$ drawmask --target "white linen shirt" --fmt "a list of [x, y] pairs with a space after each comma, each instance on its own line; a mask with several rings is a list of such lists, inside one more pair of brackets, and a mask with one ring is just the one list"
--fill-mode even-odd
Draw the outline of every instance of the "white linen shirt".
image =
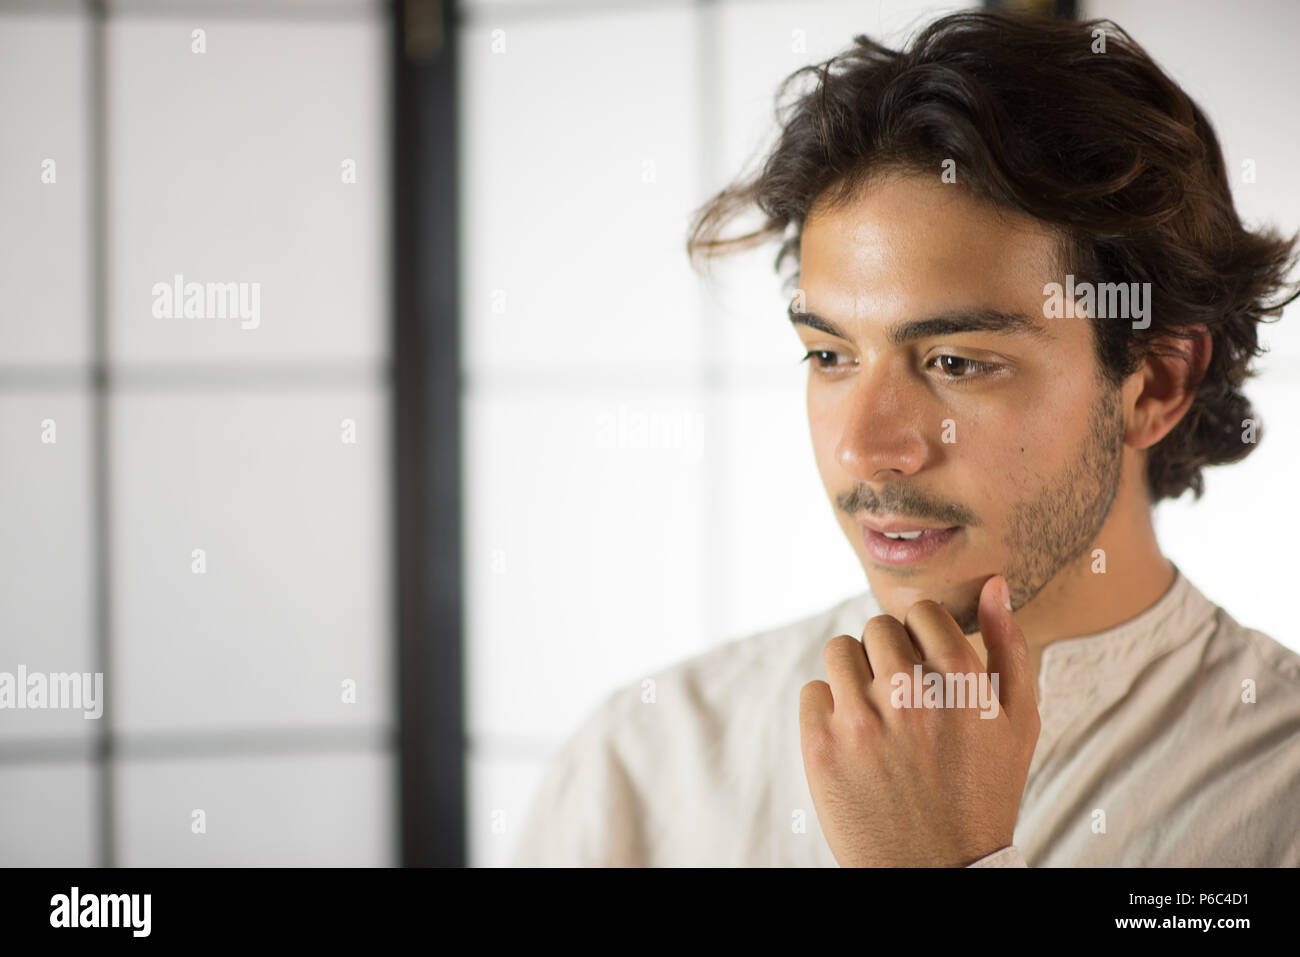
[[[1043, 648], [1039, 675], [1041, 727], [1011, 845], [969, 866], [1300, 866], [1300, 656], [1258, 631], [1245, 628], [1205, 597], [1175, 566], [1176, 580], [1163, 597], [1140, 615], [1103, 633], [1053, 642]], [[837, 866], [819, 826], [803, 768], [798, 719], [799, 688], [826, 675], [820, 654], [827, 641], [839, 633], [859, 637], [867, 620], [881, 612], [868, 591], [804, 620], [728, 643], [655, 674], [652, 701], [640, 681], [608, 695], [561, 747], [541, 780], [513, 858], [515, 866]]]

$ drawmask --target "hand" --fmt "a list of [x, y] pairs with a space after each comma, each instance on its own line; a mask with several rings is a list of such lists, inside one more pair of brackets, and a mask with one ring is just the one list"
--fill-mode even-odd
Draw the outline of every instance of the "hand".
[[[986, 673], [975, 650], [947, 611], [935, 601], [914, 603], [902, 623], [887, 614], [869, 620], [860, 641], [844, 634], [830, 640], [822, 657], [831, 683], [813, 680], [800, 690], [800, 731], [805, 770], [820, 826], [840, 866], [965, 866], [1012, 843], [1014, 828], [1040, 725], [1026, 642], [1011, 612], [1002, 603], [1004, 579], [994, 575], [981, 590], [978, 615], [989, 660]], [[912, 691], [917, 663], [924, 673], [976, 675], [961, 688], [984, 685], [986, 707], [968, 699], [965, 707], [898, 707]], [[926, 678], [928, 702], [943, 701], [950, 682]]]

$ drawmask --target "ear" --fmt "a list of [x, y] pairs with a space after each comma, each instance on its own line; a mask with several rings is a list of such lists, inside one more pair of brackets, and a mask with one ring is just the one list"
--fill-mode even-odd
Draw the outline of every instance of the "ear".
[[1155, 343], [1155, 354], [1148, 355], [1125, 383], [1124, 392], [1129, 411], [1125, 437], [1127, 444], [1135, 448], [1144, 449], [1156, 444], [1175, 427], [1190, 407], [1207, 370], [1212, 354], [1212, 343], [1207, 328], [1202, 325], [1191, 327], [1200, 334], [1194, 338], [1164, 336]]

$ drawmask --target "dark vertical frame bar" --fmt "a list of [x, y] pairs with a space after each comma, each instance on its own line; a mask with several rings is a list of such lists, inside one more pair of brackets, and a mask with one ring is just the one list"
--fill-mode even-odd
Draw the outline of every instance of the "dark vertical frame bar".
[[1035, 0], [1015, 2], [1008, 0], [985, 0], [984, 5], [987, 9], [1002, 10], [1015, 10], [1049, 15], [1065, 19], [1079, 19], [1078, 0]]
[[393, 346], [395, 354], [394, 453], [399, 715], [401, 853], [404, 866], [464, 866], [466, 861], [464, 717], [462, 683], [461, 445], [460, 440], [457, 58], [454, 11], [450, 0], [391, 0], [393, 92]]
[[118, 851], [115, 830], [115, 773], [112, 729], [114, 686], [110, 655], [112, 600], [110, 537], [111, 528], [108, 343], [107, 197], [108, 77], [106, 23], [107, 15], [104, 0], [88, 0], [86, 7], [89, 28], [90, 58], [88, 69], [89, 160], [91, 333], [91, 512], [93, 528], [94, 623], [94, 671], [104, 673], [104, 698], [102, 715], [96, 723], [95, 764], [97, 787], [98, 862], [104, 868], [116, 867]]

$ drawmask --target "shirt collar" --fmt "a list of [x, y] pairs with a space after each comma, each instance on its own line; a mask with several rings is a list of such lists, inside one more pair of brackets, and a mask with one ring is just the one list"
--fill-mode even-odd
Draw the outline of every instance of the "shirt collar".
[[[1172, 562], [1176, 578], [1161, 598], [1137, 616], [1101, 632], [1059, 640], [1044, 646], [1040, 661], [1039, 689], [1055, 698], [1072, 693], [1092, 690], [1106, 678], [1131, 674], [1155, 658], [1190, 640], [1202, 624], [1214, 616], [1217, 609]], [[844, 601], [833, 615], [832, 632], [859, 636], [866, 620], [883, 612], [868, 590]]]
[[1175, 580], [1161, 598], [1140, 614], [1112, 628], [1090, 635], [1062, 639], [1046, 645], [1042, 650], [1039, 681], [1041, 692], [1054, 697], [1090, 690], [1108, 678], [1118, 678], [1132, 674], [1157, 657], [1190, 640], [1204, 622], [1213, 617], [1217, 609], [1174, 564]]

